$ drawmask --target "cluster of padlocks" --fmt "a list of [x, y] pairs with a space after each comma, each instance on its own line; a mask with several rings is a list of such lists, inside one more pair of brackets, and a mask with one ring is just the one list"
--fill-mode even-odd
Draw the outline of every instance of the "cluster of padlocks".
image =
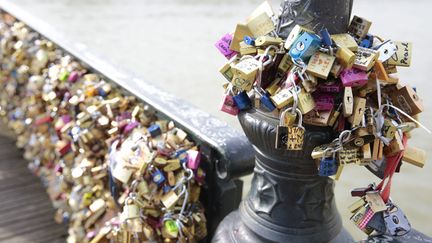
[[25, 158], [30, 161], [29, 168], [43, 179], [57, 212], [55, 220], [69, 224], [68, 242], [196, 242], [207, 237], [205, 210], [199, 200], [201, 187], [204, 183], [205, 173], [200, 167], [201, 153], [185, 132], [170, 121], [158, 119], [156, 111], [123, 91], [63, 51], [55, 45], [6, 13], [0, 13], [0, 114], [17, 136], [17, 146], [23, 149]]
[[353, 17], [346, 33], [330, 34], [324, 27], [318, 33], [296, 24], [286, 39], [278, 36], [281, 25], [290, 25], [293, 21], [282, 24], [266, 1], [248, 17], [245, 23], [237, 24], [234, 31], [223, 36], [216, 44], [217, 48], [229, 61], [219, 70], [228, 82], [224, 84], [225, 93], [220, 106], [220, 110], [232, 115], [253, 109], [280, 119], [276, 132], [275, 149], [302, 150], [305, 131], [308, 125], [326, 127], [332, 127], [339, 136], [331, 144], [324, 144], [314, 149], [310, 157], [317, 160], [317, 172], [319, 176], [331, 176], [338, 179], [345, 165], [354, 164], [365, 166], [383, 181], [378, 185], [372, 184], [366, 188], [354, 189], [351, 195], [361, 198], [349, 208], [353, 214], [352, 219], [359, 228], [368, 234], [374, 233], [400, 235], [410, 231], [410, 225], [403, 213], [389, 198], [392, 174], [399, 171], [402, 161], [421, 167], [425, 164], [425, 151], [406, 145], [412, 129], [420, 126], [429, 131], [417, 121], [417, 115], [423, 111], [423, 103], [412, 86], [400, 84], [396, 68], [410, 66], [412, 47], [412, 43], [388, 40], [369, 33], [371, 22], [358, 16]]

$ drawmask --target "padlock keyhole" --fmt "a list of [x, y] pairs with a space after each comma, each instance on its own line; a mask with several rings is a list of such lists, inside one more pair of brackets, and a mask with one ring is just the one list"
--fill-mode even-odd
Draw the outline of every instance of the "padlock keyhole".
[[393, 216], [392, 219], [395, 224], [399, 224], [399, 220], [397, 216]]

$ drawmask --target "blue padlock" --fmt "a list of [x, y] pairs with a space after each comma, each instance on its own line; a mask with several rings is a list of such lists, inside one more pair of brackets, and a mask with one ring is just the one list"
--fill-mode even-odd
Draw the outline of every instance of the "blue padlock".
[[366, 34], [368, 35], [362, 40], [361, 41], [359, 45], [360, 46], [366, 48], [372, 48], [374, 40], [374, 36], [370, 34]]
[[332, 42], [331, 36], [327, 29], [328, 28], [324, 28], [320, 31], [320, 35], [322, 39], [322, 44], [323, 42], [324, 46], [331, 47], [333, 44], [333, 40]]
[[242, 111], [250, 109], [252, 107], [252, 103], [249, 97], [246, 92], [247, 91], [243, 91], [238, 94], [234, 96], [233, 97], [235, 103], [238, 108]]
[[336, 163], [336, 159], [334, 157], [332, 158], [322, 158], [320, 161], [319, 171], [318, 175], [321, 176], [331, 176], [336, 174], [337, 172], [338, 167]]
[[255, 45], [255, 38], [248, 36], [244, 36], [243, 40], [245, 44], [253, 46]]
[[157, 124], [153, 124], [155, 125], [151, 125], [148, 129], [149, 134], [150, 132], [151, 137], [156, 137], [162, 134], [162, 132], [160, 126]]
[[165, 177], [162, 172], [158, 169], [156, 169], [152, 174], [152, 179], [154, 183], [155, 183], [159, 186], [165, 182]]
[[294, 42], [289, 52], [289, 55], [294, 59], [301, 59], [305, 62], [307, 62], [312, 55], [314, 55], [319, 48], [321, 41], [319, 37], [313, 34], [306, 32], [305, 32]]
[[273, 102], [272, 102], [270, 98], [270, 94], [266, 91], [265, 91], [261, 88], [260, 87], [256, 87], [255, 89], [256, 93], [260, 96], [260, 102], [267, 110], [271, 112], [272, 111], [276, 109], [276, 107]]

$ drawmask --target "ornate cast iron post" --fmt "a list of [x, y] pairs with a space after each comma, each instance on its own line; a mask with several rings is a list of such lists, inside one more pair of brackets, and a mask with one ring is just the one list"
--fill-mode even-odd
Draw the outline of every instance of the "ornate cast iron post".
[[[304, 151], [292, 151], [276, 150], [274, 142], [279, 119], [257, 110], [252, 110], [248, 112], [239, 114], [239, 120], [246, 135], [254, 146], [256, 161], [252, 186], [247, 198], [241, 202], [239, 210], [232, 213], [222, 221], [213, 239], [214, 242], [349, 242], [351, 238], [343, 229], [341, 220], [334, 201], [334, 184], [332, 179], [318, 176], [315, 161], [309, 156], [315, 146], [329, 142], [335, 138], [331, 129], [325, 129], [321, 127], [306, 126], [305, 143]], [[328, 28], [331, 33], [340, 33], [345, 32], [349, 22], [352, 5], [352, 0], [288, 0], [281, 4], [282, 15], [281, 22], [278, 26], [280, 36], [286, 37], [295, 25], [299, 24], [318, 31], [324, 26]]]

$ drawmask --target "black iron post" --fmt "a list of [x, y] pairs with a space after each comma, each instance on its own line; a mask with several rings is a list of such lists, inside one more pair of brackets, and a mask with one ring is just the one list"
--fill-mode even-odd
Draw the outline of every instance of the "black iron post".
[[[288, 151], [275, 149], [276, 128], [280, 119], [255, 109], [239, 115], [239, 120], [246, 135], [250, 141], [254, 145], [256, 162], [251, 189], [246, 199], [241, 202], [239, 210], [232, 213], [223, 220], [213, 238], [213, 242], [348, 242], [353, 241], [348, 233], [343, 229], [341, 219], [335, 205], [333, 188], [334, 184], [332, 179], [318, 176], [315, 162], [310, 155], [314, 147], [329, 142], [335, 138], [332, 130], [320, 127], [306, 126], [305, 143], [303, 151]], [[352, 7], [352, 0], [288, 0], [281, 3], [282, 13], [282, 21], [285, 25], [279, 24], [279, 35], [285, 38], [295, 25], [299, 24], [318, 31], [323, 27], [328, 28], [331, 33], [339, 33], [346, 32]]]

